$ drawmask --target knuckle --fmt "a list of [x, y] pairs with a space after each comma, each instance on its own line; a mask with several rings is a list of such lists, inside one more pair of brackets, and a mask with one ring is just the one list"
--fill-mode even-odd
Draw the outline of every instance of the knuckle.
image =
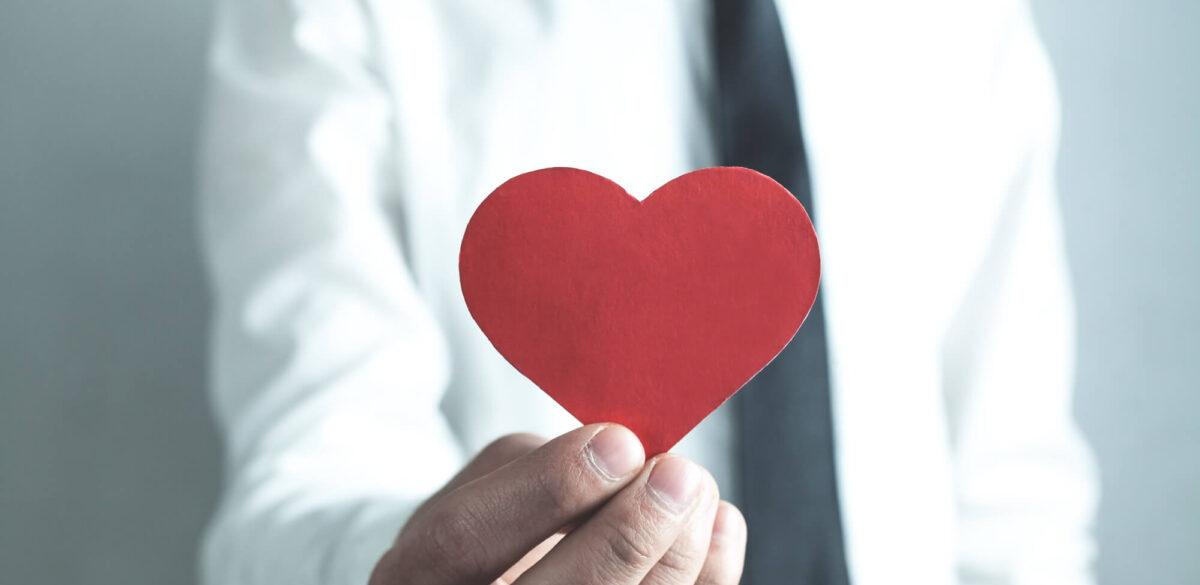
[[392, 548], [386, 551], [374, 567], [369, 577], [368, 585], [384, 585], [399, 582], [405, 574], [402, 562], [403, 560], [398, 548]]
[[712, 515], [703, 512], [693, 515], [689, 524], [657, 562], [654, 571], [660, 575], [654, 582], [673, 583], [692, 582], [701, 571], [708, 557], [711, 531], [715, 517], [716, 501], [712, 501]]
[[670, 583], [683, 582], [682, 576], [693, 575], [697, 573], [704, 560], [697, 551], [680, 547], [672, 547], [658, 560], [655, 570], [667, 573], [665, 581]]
[[468, 581], [475, 580], [486, 572], [488, 555], [485, 541], [481, 534], [479, 518], [469, 506], [461, 505], [437, 510], [428, 517], [419, 545], [423, 552], [422, 556], [428, 568], [449, 582]]
[[695, 581], [695, 585], [737, 585], [742, 575], [742, 562], [727, 553], [718, 553], [718, 558], [709, 560], [705, 565]]
[[553, 458], [543, 457], [533, 474], [532, 489], [534, 493], [530, 494], [530, 499], [534, 501], [539, 509], [555, 517], [574, 516], [584, 505], [589, 491], [583, 475], [577, 465], [565, 464]]
[[642, 522], [634, 521], [618, 521], [609, 524], [605, 541], [608, 556], [624, 567], [645, 567], [655, 562], [655, 537]]
[[508, 461], [526, 454], [545, 443], [545, 439], [537, 435], [526, 433], [517, 433], [501, 437], [491, 443], [481, 451], [477, 458], [482, 460], [499, 463]]

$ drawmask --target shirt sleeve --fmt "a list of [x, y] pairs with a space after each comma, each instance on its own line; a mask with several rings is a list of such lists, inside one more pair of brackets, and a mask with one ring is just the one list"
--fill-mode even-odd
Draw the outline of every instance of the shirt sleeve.
[[214, 295], [212, 398], [226, 451], [225, 490], [201, 552], [202, 583], [227, 585], [363, 583], [411, 511], [459, 467], [463, 455], [438, 406], [450, 372], [446, 344], [405, 263], [401, 240], [382, 202], [392, 185], [388, 178], [395, 132], [390, 94], [378, 71], [370, 15], [365, 3], [330, 0], [227, 0], [219, 2], [210, 62], [210, 83], [200, 175], [201, 234]]
[[1014, 26], [1005, 53], [997, 64], [996, 89], [999, 113], [1018, 127], [1020, 156], [989, 252], [981, 263], [944, 342], [946, 397], [950, 416], [959, 523], [958, 574], [963, 585], [1085, 585], [1091, 583], [1093, 548], [1091, 524], [1098, 494], [1092, 458], [1073, 420], [1074, 311], [1056, 197], [1054, 170], [1058, 130], [1058, 102], [1052, 74], [1026, 8]]

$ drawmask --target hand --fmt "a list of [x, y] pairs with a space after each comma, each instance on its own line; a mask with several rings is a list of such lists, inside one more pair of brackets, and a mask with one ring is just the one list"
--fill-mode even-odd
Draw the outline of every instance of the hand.
[[510, 435], [491, 444], [415, 513], [373, 571], [370, 585], [484, 585], [492, 583], [523, 585], [597, 584], [612, 585], [736, 585], [742, 570], [746, 533], [744, 519], [733, 505], [719, 500], [716, 484], [708, 472], [680, 456], [665, 454], [644, 462], [643, 448], [630, 431], [617, 425], [588, 425], [547, 442], [531, 435]]

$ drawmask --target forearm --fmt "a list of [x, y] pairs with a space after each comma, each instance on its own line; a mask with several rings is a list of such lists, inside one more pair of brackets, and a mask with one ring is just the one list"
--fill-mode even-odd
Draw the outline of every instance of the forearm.
[[210, 526], [204, 543], [201, 560], [201, 583], [205, 585], [262, 585], [284, 583], [295, 585], [327, 585], [367, 582], [371, 569], [393, 540], [415, 505], [414, 501], [381, 499], [377, 497], [323, 501], [305, 494], [302, 487], [289, 493], [284, 491], [252, 497], [234, 496], [226, 501]]
[[244, 409], [270, 412], [263, 428], [253, 428], [253, 417], [226, 416], [229, 475], [221, 504], [206, 537], [202, 561], [203, 582], [215, 585], [322, 584], [365, 583], [373, 564], [390, 544], [413, 509], [447, 479], [463, 462], [456, 440], [435, 407], [426, 408], [418, 402], [405, 402], [404, 384], [370, 383], [371, 364], [361, 363], [357, 375], [327, 384], [309, 396]]

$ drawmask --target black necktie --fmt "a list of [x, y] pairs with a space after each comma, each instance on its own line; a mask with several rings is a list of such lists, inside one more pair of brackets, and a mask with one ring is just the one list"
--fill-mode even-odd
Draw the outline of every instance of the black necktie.
[[[748, 585], [844, 585], [848, 583], [835, 473], [829, 379], [822, 300], [819, 295], [807, 319], [788, 347], [740, 391], [735, 403], [739, 408], [743, 496], [741, 504], [750, 528], [744, 583]], [[749, 167], [768, 175], [790, 190], [812, 214], [811, 190], [793, 75], [776, 8], [772, 0], [714, 0], [715, 40], [719, 100], [716, 118], [724, 165]]]

